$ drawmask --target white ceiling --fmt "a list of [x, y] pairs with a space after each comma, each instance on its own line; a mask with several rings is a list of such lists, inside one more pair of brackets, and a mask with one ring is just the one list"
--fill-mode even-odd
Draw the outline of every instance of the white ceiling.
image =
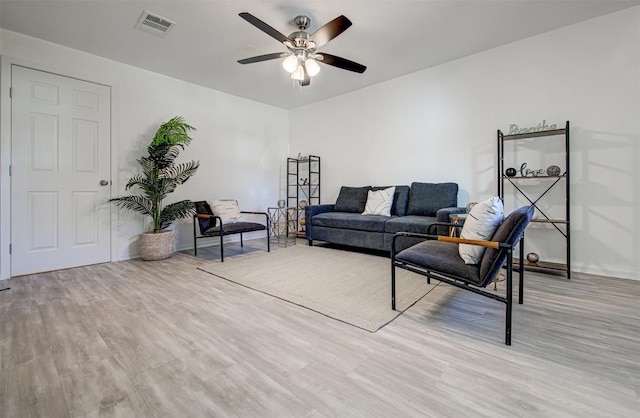
[[[343, 94], [439, 64], [571, 24], [640, 4], [640, 1], [590, 0], [547, 1], [535, 0], [441, 0], [352, 0], [342, 1], [210, 0], [206, 1], [184, 0], [161, 1], [83, 0], [66, 1], [52, 0], [0, 0], [0, 24], [3, 28], [225, 92], [282, 108], [289, 109]], [[286, 35], [296, 30], [292, 21], [295, 16], [306, 13], [312, 20], [310, 33], [342, 13], [353, 22], [353, 26], [323, 47], [321, 51], [353, 60], [368, 67], [363, 75], [323, 65], [320, 74], [312, 79], [311, 85], [303, 88], [295, 87], [278, 60], [242, 65], [237, 63], [238, 59], [275, 52], [286, 52], [284, 46], [239, 17], [238, 13], [247, 11]], [[164, 38], [133, 29], [144, 9], [178, 23]]]

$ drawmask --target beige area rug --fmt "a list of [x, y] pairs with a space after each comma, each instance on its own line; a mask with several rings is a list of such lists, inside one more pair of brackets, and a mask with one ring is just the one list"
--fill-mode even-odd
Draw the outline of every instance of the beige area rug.
[[396, 269], [396, 311], [391, 310], [390, 258], [316, 246], [297, 245], [268, 253], [264, 252], [226, 259], [224, 263], [212, 263], [198, 268], [213, 275], [298, 305], [374, 333], [390, 322], [432, 290], [437, 284], [427, 284], [426, 279], [416, 274], [400, 269]]

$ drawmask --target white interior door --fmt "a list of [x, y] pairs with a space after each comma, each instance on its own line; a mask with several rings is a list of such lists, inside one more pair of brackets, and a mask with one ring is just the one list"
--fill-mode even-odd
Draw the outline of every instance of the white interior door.
[[13, 276], [110, 261], [110, 213], [108, 201], [110, 194], [110, 87], [14, 65], [12, 70], [12, 138], [11, 187], [11, 272]]

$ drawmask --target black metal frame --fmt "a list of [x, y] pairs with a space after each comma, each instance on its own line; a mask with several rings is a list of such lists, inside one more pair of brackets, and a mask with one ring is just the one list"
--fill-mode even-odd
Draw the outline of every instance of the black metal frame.
[[[295, 158], [287, 158], [287, 207], [292, 207], [298, 209], [296, 215], [295, 230], [296, 234], [300, 229], [300, 220], [304, 214], [304, 209], [299, 208], [299, 202], [304, 197], [307, 201], [308, 205], [319, 205], [321, 202], [321, 160], [320, 156], [314, 155], [310, 155], [302, 160]], [[301, 172], [307, 173], [309, 177], [307, 184], [301, 184], [299, 176]], [[306, 168], [301, 171], [301, 167]], [[295, 193], [292, 191], [295, 187]]]
[[[528, 200], [546, 219], [542, 220], [532, 220], [533, 223], [542, 222], [551, 224], [565, 239], [565, 246], [566, 256], [564, 269], [558, 269], [554, 268], [549, 270], [556, 271], [565, 271], [567, 279], [571, 279], [571, 261], [570, 194], [570, 188], [571, 184], [570, 177], [570, 122], [566, 120], [564, 128], [518, 134], [505, 135], [501, 130], [497, 130], [497, 189], [498, 195], [504, 202], [505, 192], [505, 180], [515, 188], [519, 194]], [[551, 175], [543, 175], [534, 177], [541, 179], [555, 179], [542, 194], [532, 200], [528, 193], [527, 193], [515, 183], [520, 179], [533, 177], [522, 176], [508, 177], [505, 172], [504, 161], [504, 142], [532, 138], [548, 137], [549, 136], [564, 136], [565, 158], [565, 172], [557, 176]], [[565, 181], [565, 216], [564, 220], [554, 220], [549, 218], [542, 209], [538, 206], [538, 202], [563, 178]], [[557, 225], [566, 224], [566, 231], [564, 231]], [[537, 267], [536, 270], [545, 271], [550, 269]]]
[[[197, 239], [206, 238], [220, 237], [220, 246], [221, 262], [224, 262], [224, 236], [229, 235], [239, 234], [241, 247], [243, 247], [243, 233], [259, 231], [263, 229], [258, 229], [239, 231], [224, 231], [224, 225], [221, 218], [219, 216], [204, 214], [194, 214], [193, 219], [194, 253], [197, 257]], [[198, 218], [203, 218], [216, 219], [216, 224], [219, 225], [219, 234], [197, 235], [197, 230]], [[241, 211], [242, 214], [264, 215], [266, 219], [266, 224], [264, 225], [266, 228], [267, 248], [267, 252], [270, 252], [270, 231], [269, 216], [266, 212], [245, 211]]]
[[[391, 254], [391, 281], [392, 293], [391, 297], [392, 309], [395, 310], [396, 285], [395, 274], [396, 267], [422, 275], [427, 277], [427, 284], [432, 279], [493, 299], [506, 304], [505, 333], [505, 345], [511, 345], [513, 274], [513, 246], [509, 244], [500, 242], [496, 243], [489, 241], [485, 242], [496, 244], [500, 250], [506, 252], [506, 297], [502, 296], [482, 290], [467, 280], [463, 277], [456, 276], [426, 269], [421, 266], [396, 260], [396, 240], [401, 237], [405, 237], [422, 238], [426, 240], [445, 240], [450, 242], [461, 241], [473, 245], [483, 245], [478, 242], [471, 242], [457, 238], [444, 237], [436, 235], [423, 234], [403, 232], [399, 232], [394, 235], [392, 243]], [[523, 304], [523, 288], [524, 278], [523, 257], [524, 247], [523, 243], [524, 235], [519, 240], [519, 247], [520, 253], [518, 270], [519, 272], [519, 304]]]

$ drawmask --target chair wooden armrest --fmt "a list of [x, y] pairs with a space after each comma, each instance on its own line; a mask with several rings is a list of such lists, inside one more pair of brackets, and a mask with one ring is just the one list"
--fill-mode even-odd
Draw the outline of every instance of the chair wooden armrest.
[[502, 243], [493, 241], [477, 240], [466, 239], [454, 237], [442, 236], [438, 236], [438, 241], [449, 242], [459, 244], [465, 244], [482, 246], [484, 247], [497, 249], [502, 248], [506, 248], [507, 244]]
[[216, 221], [221, 223], [222, 221], [222, 219], [218, 216], [206, 214], [199, 214], [199, 213], [194, 215], [194, 220], [195, 218], [208, 219], [216, 219]]

